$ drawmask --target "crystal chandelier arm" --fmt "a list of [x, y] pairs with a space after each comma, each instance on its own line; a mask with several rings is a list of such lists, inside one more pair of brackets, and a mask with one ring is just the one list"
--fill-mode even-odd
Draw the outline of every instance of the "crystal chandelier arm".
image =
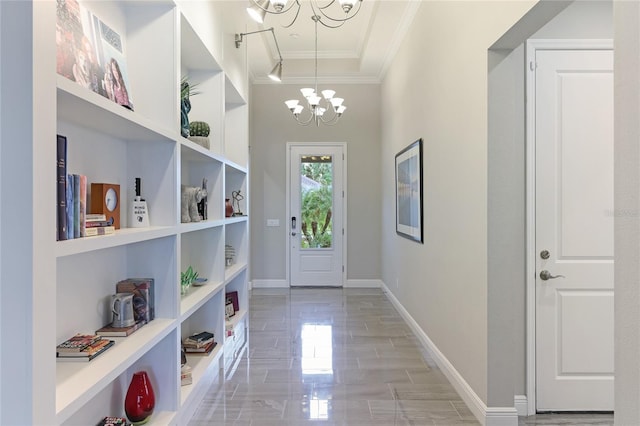
[[357, 0], [357, 8], [354, 13], [346, 12], [350, 14], [344, 18], [338, 18], [330, 16], [323, 10], [326, 9], [330, 6], [336, 2], [333, 0], [328, 4], [324, 6], [320, 6], [318, 3], [318, 0], [311, 0], [311, 5], [312, 9], [316, 14], [316, 9], [326, 18], [335, 23], [340, 23], [335, 25], [329, 25], [321, 21], [319, 22], [326, 27], [331, 28], [337, 28], [343, 25], [347, 21], [351, 19], [357, 15], [360, 9], [362, 4], [362, 0]]
[[267, 13], [272, 14], [282, 14], [286, 13], [290, 10], [297, 4], [299, 11], [300, 5], [300, 4], [298, 0], [294, 2], [287, 8], [283, 10], [279, 11], [272, 11], [268, 9], [270, 2], [268, 2], [266, 7], [262, 6], [260, 3], [255, 0], [250, 0], [253, 6], [262, 10]]
[[306, 126], [312, 123], [315, 117], [316, 116], [312, 113], [310, 113], [308, 119], [305, 119], [301, 120], [299, 116], [300, 115], [296, 116], [294, 114], [294, 118], [299, 125]]
[[[298, 7], [294, 16], [290, 23], [281, 27], [285, 28], [289, 28], [294, 24], [297, 19], [300, 12], [301, 6], [301, 5], [298, 0], [296, 0], [294, 4], [297, 4]], [[288, 10], [292, 7], [293, 7], [293, 3], [292, 5]]]
[[[318, 117], [319, 121], [320, 121], [324, 124], [329, 125], [333, 125], [337, 123], [339, 118], [341, 116], [334, 111], [333, 110], [333, 115], [329, 118], [325, 117], [327, 114], [326, 113], [321, 116]], [[332, 110], [331, 108], [327, 110]]]

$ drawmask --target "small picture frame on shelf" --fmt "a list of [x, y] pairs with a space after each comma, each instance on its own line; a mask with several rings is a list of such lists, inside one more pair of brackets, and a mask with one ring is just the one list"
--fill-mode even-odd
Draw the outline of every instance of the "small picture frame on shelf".
[[232, 291], [226, 293], [225, 297], [227, 301], [227, 304], [230, 300], [233, 304], [234, 312], [238, 312], [239, 310], [239, 305], [238, 292], [236, 291]]
[[234, 316], [235, 314], [233, 303], [228, 297], [227, 299], [225, 309], [225, 314], [226, 318], [229, 318]]

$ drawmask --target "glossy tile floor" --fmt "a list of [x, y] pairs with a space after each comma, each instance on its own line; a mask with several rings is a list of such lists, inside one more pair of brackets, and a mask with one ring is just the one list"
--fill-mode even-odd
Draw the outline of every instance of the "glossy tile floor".
[[[222, 385], [216, 384], [209, 390], [189, 424], [194, 426], [237, 425], [265, 426], [280, 425], [479, 425], [476, 419], [429, 355], [424, 351], [408, 326], [380, 289], [298, 289], [254, 289], [250, 302], [249, 343], [237, 367]], [[519, 420], [520, 425], [585, 424], [613, 424], [612, 417], [533, 416]]]

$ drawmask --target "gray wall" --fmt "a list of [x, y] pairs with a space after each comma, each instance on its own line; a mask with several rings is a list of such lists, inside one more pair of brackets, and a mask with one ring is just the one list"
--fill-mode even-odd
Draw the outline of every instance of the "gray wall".
[[640, 425], [640, 288], [638, 284], [640, 277], [640, 163], [640, 89], [640, 2], [615, 1], [614, 6], [615, 40], [614, 70], [615, 145], [614, 149], [615, 177], [615, 279], [615, 425]]
[[[250, 107], [250, 125], [251, 201], [250, 205], [251, 237], [251, 279], [254, 285], [266, 280], [284, 281], [286, 277], [286, 245], [288, 241], [286, 230], [286, 142], [346, 142], [347, 149], [347, 280], [380, 280], [380, 240], [381, 216], [379, 207], [381, 203], [380, 178], [380, 97], [378, 85], [361, 85], [319, 84], [319, 89], [331, 87], [344, 99], [348, 108], [338, 124], [334, 126], [299, 126], [284, 105], [286, 99], [302, 99], [299, 90], [302, 85], [254, 85], [251, 90]], [[266, 227], [266, 219], [280, 219], [280, 227]]]
[[488, 161], [488, 334], [488, 382], [489, 406], [510, 406], [513, 402], [514, 395], [526, 395], [525, 286], [526, 259], [525, 244], [525, 80], [524, 65], [525, 48], [521, 45], [512, 51], [489, 51], [489, 128]]
[[[487, 138], [488, 48], [532, 6], [533, 2], [444, 1], [440, 2], [422, 2], [417, 16], [383, 83], [382, 89], [383, 111], [382, 145], [383, 173], [383, 281], [427, 335], [483, 401], [488, 402], [488, 349], [487, 220], [488, 145]], [[424, 138], [424, 246], [396, 236], [393, 225], [395, 220], [393, 158], [398, 151], [418, 137]], [[513, 406], [512, 387], [511, 400], [503, 405]]]

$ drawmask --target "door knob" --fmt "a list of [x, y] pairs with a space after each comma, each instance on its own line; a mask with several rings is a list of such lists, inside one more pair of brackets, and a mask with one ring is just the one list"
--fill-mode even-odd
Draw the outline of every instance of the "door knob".
[[291, 232], [292, 237], [293, 236], [297, 235], [297, 233], [295, 232]]
[[542, 270], [539, 275], [542, 280], [545, 281], [551, 279], [561, 278], [565, 278], [565, 276], [561, 275], [553, 275], [547, 270]]

